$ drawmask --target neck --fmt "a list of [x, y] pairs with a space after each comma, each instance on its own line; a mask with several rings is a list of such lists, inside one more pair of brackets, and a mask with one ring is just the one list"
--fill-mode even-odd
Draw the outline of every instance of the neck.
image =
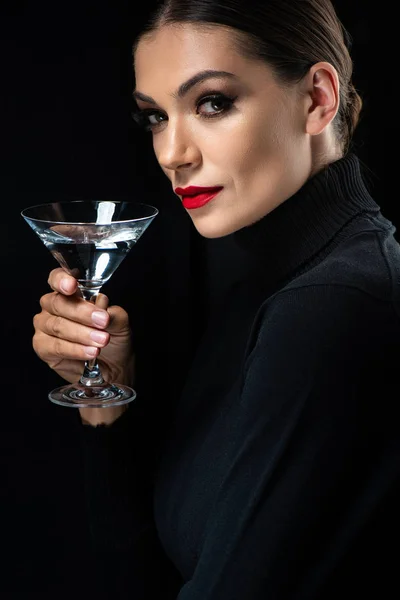
[[238, 245], [251, 255], [257, 257], [257, 261], [262, 257], [263, 268], [267, 266], [271, 275], [284, 278], [291, 272], [308, 261], [323, 249], [327, 249], [333, 240], [339, 240], [343, 230], [357, 215], [367, 212], [379, 212], [379, 207], [370, 196], [365, 186], [361, 172], [361, 164], [355, 155], [349, 154], [339, 160], [320, 168], [295, 194], [258, 222], [235, 233], [234, 237]]
[[313, 136], [311, 139], [311, 158], [312, 165], [310, 177], [312, 177], [322, 170], [326, 168], [331, 164], [343, 158], [343, 151], [339, 146], [333, 133], [330, 129], [323, 132], [317, 136]]

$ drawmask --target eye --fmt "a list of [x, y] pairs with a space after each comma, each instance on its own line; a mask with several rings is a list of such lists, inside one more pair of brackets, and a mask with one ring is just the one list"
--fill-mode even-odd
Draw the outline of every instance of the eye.
[[132, 112], [132, 117], [136, 124], [147, 131], [150, 131], [164, 122], [168, 120], [166, 115], [160, 111], [156, 111], [151, 109], [144, 109]]
[[[206, 119], [220, 117], [229, 112], [232, 108], [236, 98], [232, 98], [218, 92], [219, 93], [209, 93], [205, 96], [202, 96], [196, 103], [196, 112], [202, 117]], [[147, 131], [153, 131], [161, 126], [164, 122], [168, 121], [168, 116], [161, 111], [152, 109], [138, 109], [132, 112], [132, 117], [136, 124]]]
[[[226, 113], [232, 109], [234, 102], [237, 98], [232, 98], [220, 93], [213, 93], [201, 98], [197, 103], [197, 110], [200, 115], [206, 118], [211, 118], [219, 116]], [[203, 107], [206, 109], [201, 111], [199, 107]]]

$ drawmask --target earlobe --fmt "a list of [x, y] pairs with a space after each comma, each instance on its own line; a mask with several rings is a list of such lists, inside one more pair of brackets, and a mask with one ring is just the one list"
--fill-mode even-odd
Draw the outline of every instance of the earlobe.
[[309, 96], [311, 100], [308, 110], [306, 128], [307, 133], [311, 135], [319, 135], [329, 125], [336, 115], [339, 105], [339, 82], [337, 73], [333, 66], [328, 63], [316, 63], [310, 70], [309, 75]]

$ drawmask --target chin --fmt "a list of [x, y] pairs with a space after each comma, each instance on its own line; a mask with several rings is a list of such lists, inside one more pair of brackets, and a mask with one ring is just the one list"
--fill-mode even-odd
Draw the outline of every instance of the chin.
[[233, 233], [242, 228], [238, 226], [236, 228], [233, 224], [230, 226], [227, 224], [210, 223], [202, 222], [198, 222], [193, 218], [193, 223], [198, 233], [203, 237], [210, 239], [214, 239], [224, 237]]

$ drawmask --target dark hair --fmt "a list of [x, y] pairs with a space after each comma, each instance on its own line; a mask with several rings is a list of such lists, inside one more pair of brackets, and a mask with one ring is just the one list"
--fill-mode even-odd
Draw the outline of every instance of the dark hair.
[[282, 81], [289, 84], [301, 80], [313, 64], [320, 61], [329, 62], [337, 71], [340, 84], [340, 102], [339, 109], [334, 121], [335, 133], [344, 154], [349, 149], [362, 105], [362, 101], [352, 82], [353, 64], [349, 51], [350, 45], [350, 36], [339, 19], [330, 0], [165, 0], [160, 2], [134, 44], [133, 52], [141, 40], [164, 25], [184, 23], [218, 25], [233, 28], [239, 51], [245, 56], [266, 61]]

